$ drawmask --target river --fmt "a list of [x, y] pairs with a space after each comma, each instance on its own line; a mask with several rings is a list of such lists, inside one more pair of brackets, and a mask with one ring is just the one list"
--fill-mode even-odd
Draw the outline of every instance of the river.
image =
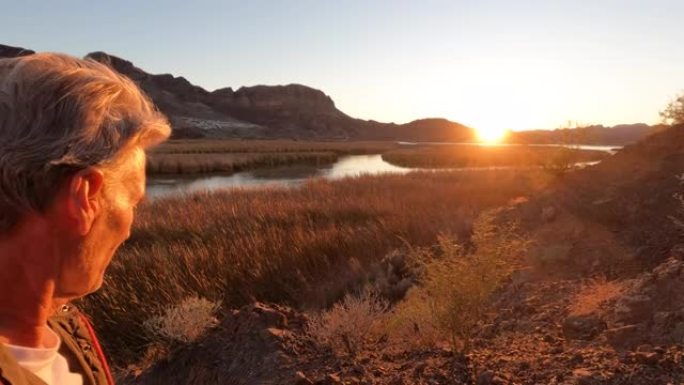
[[[380, 154], [371, 155], [356, 155], [342, 156], [333, 164], [324, 166], [302, 165], [292, 165], [258, 169], [227, 175], [205, 175], [182, 177], [152, 176], [148, 178], [147, 195], [149, 199], [157, 199], [202, 191], [233, 188], [252, 188], [296, 186], [311, 178], [323, 178], [332, 180], [368, 174], [397, 173], [407, 173], [413, 171], [427, 169], [398, 167], [383, 160]], [[581, 149], [604, 151], [614, 153], [616, 146], [580, 146]], [[479, 170], [510, 169], [516, 167], [483, 167], [479, 168], [462, 168], [457, 170]], [[454, 170], [456, 169], [439, 169], [434, 171]], [[597, 162], [589, 162], [581, 165], [589, 165]], [[401, 143], [408, 146], [412, 143]]]

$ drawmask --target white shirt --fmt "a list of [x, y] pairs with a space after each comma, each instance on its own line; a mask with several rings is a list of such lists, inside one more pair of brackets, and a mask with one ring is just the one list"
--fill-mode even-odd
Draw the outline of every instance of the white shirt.
[[83, 385], [83, 380], [80, 374], [70, 372], [67, 361], [58, 351], [61, 344], [61, 340], [57, 334], [46, 326], [46, 331], [42, 347], [38, 348], [27, 347], [8, 344], [4, 344], [7, 350], [15, 359], [21, 367], [31, 372], [49, 385]]

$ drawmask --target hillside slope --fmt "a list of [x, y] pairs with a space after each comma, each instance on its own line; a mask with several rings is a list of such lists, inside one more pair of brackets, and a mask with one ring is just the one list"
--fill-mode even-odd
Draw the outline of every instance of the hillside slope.
[[512, 215], [519, 216], [528, 229], [543, 239], [542, 244], [553, 242], [555, 257], [542, 257], [545, 253], [550, 255], [550, 250], [538, 250], [540, 258], [551, 258], [559, 269], [572, 266], [583, 271], [602, 270], [608, 274], [617, 274], [620, 269], [639, 269], [662, 262], [674, 246], [682, 241], [682, 231], [671, 218], [681, 216], [682, 205], [677, 197], [684, 189], [682, 178], [684, 174], [684, 125], [678, 125], [654, 134], [635, 144], [627, 146], [612, 157], [597, 165], [572, 174], [556, 182], [550, 191], [524, 205]]

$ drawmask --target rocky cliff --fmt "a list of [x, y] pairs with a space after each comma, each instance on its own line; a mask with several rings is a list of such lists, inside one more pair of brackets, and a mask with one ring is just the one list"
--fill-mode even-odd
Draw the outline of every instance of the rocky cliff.
[[459, 141], [472, 139], [472, 130], [460, 124], [441, 119], [428, 119], [401, 125], [389, 124], [352, 118], [336, 108], [332, 98], [321, 91], [299, 84], [272, 86], [261, 85], [234, 90], [228, 86], [211, 92], [191, 83], [183, 77], [175, 77], [169, 74], [154, 75], [137, 68], [130, 62], [102, 52], [93, 52], [86, 57], [108, 64], [121, 73], [136, 81], [172, 121], [175, 137], [216, 137], [269, 138], [384, 140], [408, 140], [427, 141], [450, 140]]

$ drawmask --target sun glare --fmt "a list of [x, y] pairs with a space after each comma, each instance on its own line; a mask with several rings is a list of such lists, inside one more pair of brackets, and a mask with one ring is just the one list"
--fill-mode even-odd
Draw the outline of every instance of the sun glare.
[[476, 133], [479, 141], [483, 143], [490, 144], [501, 143], [506, 136], [508, 130], [501, 128], [493, 128], [481, 127], [476, 129]]

